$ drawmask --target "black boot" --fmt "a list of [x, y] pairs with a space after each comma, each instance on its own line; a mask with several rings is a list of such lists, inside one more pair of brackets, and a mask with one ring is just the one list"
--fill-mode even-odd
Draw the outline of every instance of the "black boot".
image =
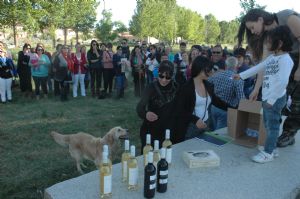
[[292, 145], [296, 142], [295, 141], [294, 135], [291, 134], [287, 132], [283, 132], [282, 135], [279, 136], [277, 142], [277, 147], [287, 147], [288, 145]]

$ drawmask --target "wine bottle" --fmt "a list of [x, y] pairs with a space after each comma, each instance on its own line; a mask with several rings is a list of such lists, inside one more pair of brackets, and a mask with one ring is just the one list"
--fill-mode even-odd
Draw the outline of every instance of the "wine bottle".
[[152, 151], [153, 149], [151, 145], [151, 136], [152, 135], [148, 134], [146, 136], [146, 144], [143, 149], [144, 165], [145, 166], [146, 166], [148, 162], [147, 159], [149, 158], [147, 158], [149, 151]]
[[153, 163], [155, 167], [156, 169], [157, 167], [157, 163], [159, 162], [160, 158], [159, 143], [159, 141], [157, 140], [155, 140], [154, 143], [153, 159]]
[[111, 198], [112, 194], [112, 171], [108, 161], [108, 154], [105, 152], [103, 152], [102, 155], [102, 162], [100, 165], [100, 173], [99, 171], [100, 177], [100, 198]]
[[108, 162], [111, 169], [112, 169], [112, 162], [110, 158], [109, 150], [108, 149], [108, 145], [103, 145], [103, 152], [106, 152], [108, 157]]
[[121, 158], [122, 164], [122, 181], [125, 182], [127, 181], [127, 172], [128, 168], [127, 170], [128, 161], [130, 158], [129, 144], [129, 140], [125, 140], [124, 145], [125, 150], [124, 151], [122, 154], [122, 160]]
[[162, 145], [163, 148], [166, 148], [166, 159], [169, 165], [170, 166], [171, 166], [172, 156], [172, 143], [170, 139], [170, 130], [168, 129], [166, 129], [165, 135], [165, 139]]
[[167, 191], [168, 177], [168, 162], [166, 160], [166, 150], [165, 148], [161, 148], [161, 159], [158, 163], [157, 168], [157, 191], [161, 193], [163, 193]]
[[130, 158], [128, 162], [128, 168], [127, 172], [128, 176], [127, 182], [128, 180], [128, 190], [137, 190], [138, 186], [138, 167], [137, 160], [135, 156], [135, 146], [132, 145], [130, 148], [130, 154], [131, 152]]
[[145, 168], [144, 173], [144, 197], [147, 198], [152, 198], [155, 196], [156, 182], [156, 169], [154, 165], [153, 164], [153, 152], [149, 152], [148, 155], [148, 163]]

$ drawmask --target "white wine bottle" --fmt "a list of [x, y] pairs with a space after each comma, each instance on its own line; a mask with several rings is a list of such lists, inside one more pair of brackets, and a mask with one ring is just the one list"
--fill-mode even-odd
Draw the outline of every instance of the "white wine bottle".
[[108, 154], [105, 152], [103, 152], [102, 155], [102, 162], [100, 165], [100, 173], [99, 171], [100, 177], [100, 198], [111, 198], [112, 194], [112, 171], [108, 161]]
[[151, 145], [151, 136], [152, 135], [148, 134], [146, 136], [146, 144], [143, 149], [144, 165], [145, 167], [148, 163], [148, 156], [147, 158], [149, 151], [152, 151], [153, 149], [153, 147]]
[[160, 160], [160, 156], [159, 145], [159, 141], [157, 140], [155, 140], [154, 143], [153, 159], [153, 163], [155, 167], [156, 168], [157, 168], [157, 164]]
[[161, 159], [158, 163], [157, 168], [157, 191], [161, 193], [163, 193], [167, 191], [168, 177], [168, 164], [165, 158], [166, 158], [166, 150], [165, 148], [161, 148]]
[[129, 144], [129, 140], [125, 140], [124, 145], [125, 150], [124, 151], [122, 154], [122, 161], [121, 159], [122, 163], [122, 182], [126, 182], [127, 180], [127, 173], [128, 167], [127, 169], [128, 161], [130, 158]]
[[169, 166], [171, 166], [172, 156], [172, 143], [170, 139], [170, 130], [168, 129], [166, 129], [165, 135], [165, 139], [162, 145], [163, 148], [166, 148], [166, 159], [167, 161]]
[[152, 198], [155, 196], [156, 184], [156, 169], [154, 165], [153, 164], [153, 152], [149, 152], [148, 157], [148, 163], [144, 170], [144, 197], [147, 198]]
[[128, 183], [128, 190], [137, 190], [138, 186], [138, 167], [137, 160], [135, 156], [135, 146], [132, 145], [130, 148], [130, 154], [131, 152], [130, 158], [128, 162], [128, 171], [127, 169], [128, 177], [127, 181]]
[[112, 169], [112, 162], [110, 158], [108, 147], [108, 145], [103, 145], [103, 152], [106, 152], [108, 157], [108, 162], [111, 169]]

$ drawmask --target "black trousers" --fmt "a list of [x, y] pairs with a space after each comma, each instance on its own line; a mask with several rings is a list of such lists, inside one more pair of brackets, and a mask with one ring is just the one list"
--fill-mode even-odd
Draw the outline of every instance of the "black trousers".
[[95, 92], [96, 92], [97, 96], [98, 95], [100, 94], [101, 82], [102, 82], [103, 70], [104, 72], [103, 68], [92, 68], [90, 69], [91, 81], [91, 91], [94, 96]]
[[[291, 76], [289, 83], [288, 88], [288, 95], [291, 95], [292, 101], [292, 103], [290, 107], [291, 112], [288, 112], [287, 117], [283, 125], [283, 133], [286, 134], [293, 136], [295, 136], [295, 135], [300, 128], [300, 82], [295, 82]], [[298, 66], [299, 60], [299, 56], [291, 56], [294, 62], [294, 67], [297, 66]]]
[[104, 89], [106, 93], [108, 89], [109, 89], [110, 94], [112, 91], [112, 87], [113, 83], [114, 71], [112, 67], [111, 69], [105, 68], [104, 71]]

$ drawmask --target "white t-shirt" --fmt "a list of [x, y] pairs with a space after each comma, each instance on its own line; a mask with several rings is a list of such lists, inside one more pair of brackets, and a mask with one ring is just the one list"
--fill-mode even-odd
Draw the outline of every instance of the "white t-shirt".
[[208, 118], [208, 107], [211, 102], [211, 100], [210, 96], [206, 97], [203, 97], [198, 94], [196, 90], [195, 89], [196, 100], [194, 110], [194, 115], [195, 115], [201, 119], [202, 121], [206, 121]]
[[286, 92], [286, 88], [288, 84], [290, 74], [294, 64], [289, 54], [285, 53], [280, 55], [276, 55], [272, 54], [265, 59], [264, 61], [253, 67], [239, 74], [242, 79], [246, 79], [256, 74], [260, 71], [264, 70], [264, 78], [262, 88], [262, 100], [267, 102], [268, 104], [273, 105], [277, 99], [281, 98]]

